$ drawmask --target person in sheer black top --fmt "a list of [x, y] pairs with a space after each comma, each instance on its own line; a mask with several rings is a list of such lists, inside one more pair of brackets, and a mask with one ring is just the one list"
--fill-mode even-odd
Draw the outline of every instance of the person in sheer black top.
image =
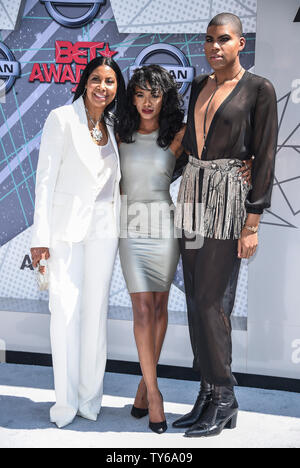
[[[186, 437], [199, 437], [218, 434], [226, 427], [236, 427], [238, 406], [232, 387], [237, 384], [231, 370], [232, 358], [231, 325], [230, 317], [234, 304], [241, 258], [250, 258], [255, 252], [258, 242], [257, 231], [261, 215], [266, 208], [270, 207], [273, 182], [278, 128], [276, 95], [272, 84], [266, 79], [245, 70], [240, 66], [239, 53], [245, 46], [240, 19], [232, 14], [216, 15], [208, 26], [205, 47], [206, 58], [215, 72], [211, 75], [197, 76], [192, 85], [186, 131], [182, 142], [185, 152], [176, 164], [174, 179], [183, 173], [180, 190], [183, 201], [192, 200], [193, 208], [177, 219], [182, 220], [180, 246], [183, 265], [190, 335], [194, 358], [194, 368], [201, 378], [201, 389], [192, 412], [173, 423], [174, 427], [187, 428]], [[243, 206], [245, 212], [242, 227], [236, 236], [235, 227], [239, 224], [226, 213], [219, 223], [218, 234], [216, 228], [207, 229], [201, 247], [191, 248], [190, 236], [183, 227], [192, 224], [195, 229], [196, 204], [203, 202], [214, 189], [213, 184], [215, 179], [211, 178], [212, 168], [220, 167], [219, 175], [226, 174], [227, 182], [218, 206], [209, 206], [211, 215], [217, 217], [220, 211], [229, 205], [229, 198], [234, 207], [233, 195], [230, 191], [228, 167], [253, 158], [252, 187], [248, 186]], [[231, 217], [237, 218], [237, 210]], [[226, 231], [227, 237], [219, 234]], [[207, 179], [206, 169], [210, 171]], [[227, 231], [224, 228], [227, 222]]]

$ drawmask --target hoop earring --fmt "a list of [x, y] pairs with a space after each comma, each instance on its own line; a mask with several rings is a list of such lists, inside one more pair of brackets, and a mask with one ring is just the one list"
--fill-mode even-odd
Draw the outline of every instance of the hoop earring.
[[84, 99], [85, 97], [87, 92], [87, 88], [85, 88], [83, 93], [82, 96]]

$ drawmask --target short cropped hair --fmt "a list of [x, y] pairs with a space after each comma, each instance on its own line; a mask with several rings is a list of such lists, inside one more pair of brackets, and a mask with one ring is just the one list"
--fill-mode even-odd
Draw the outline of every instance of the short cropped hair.
[[230, 24], [235, 33], [240, 37], [244, 36], [243, 35], [243, 27], [241, 21], [239, 17], [231, 13], [227, 13], [225, 12], [219, 14], [212, 18], [212, 19], [208, 25], [208, 27], [213, 26], [221, 26], [225, 25]]

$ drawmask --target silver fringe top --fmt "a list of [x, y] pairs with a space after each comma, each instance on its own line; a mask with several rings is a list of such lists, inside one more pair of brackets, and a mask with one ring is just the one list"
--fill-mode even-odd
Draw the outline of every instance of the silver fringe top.
[[[251, 187], [248, 183], [246, 185], [243, 178], [239, 172], [239, 168], [243, 167], [243, 161], [236, 159], [219, 159], [211, 161], [204, 161], [190, 155], [189, 162], [184, 171], [179, 191], [175, 215], [175, 226], [179, 229], [183, 229], [187, 232], [192, 233], [199, 234], [204, 237], [219, 239], [239, 239], [247, 216], [245, 205], [246, 198]], [[201, 197], [199, 197], [199, 186], [200, 170], [204, 171]]]

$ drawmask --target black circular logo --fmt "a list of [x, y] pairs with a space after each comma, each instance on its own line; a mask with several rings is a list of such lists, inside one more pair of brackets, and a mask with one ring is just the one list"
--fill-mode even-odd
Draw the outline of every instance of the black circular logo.
[[[97, 15], [100, 9], [100, 7], [106, 3], [106, 0], [55, 0], [51, 1], [47, 0], [40, 0], [40, 2], [44, 4], [49, 14], [55, 21], [63, 26], [71, 28], [78, 28], [87, 24], [91, 22]], [[72, 7], [76, 8], [83, 7], [88, 7], [88, 11], [84, 14], [79, 17], [73, 18], [63, 15], [57, 8], [60, 7]]]

